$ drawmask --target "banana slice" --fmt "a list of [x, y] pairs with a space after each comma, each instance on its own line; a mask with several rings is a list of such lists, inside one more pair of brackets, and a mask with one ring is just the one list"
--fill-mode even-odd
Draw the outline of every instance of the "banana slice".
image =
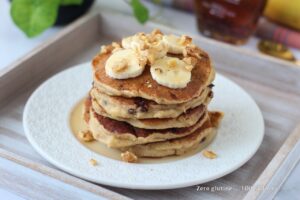
[[164, 57], [166, 55], [168, 50], [168, 46], [160, 39], [158, 39], [151, 41], [150, 36], [151, 35], [136, 35], [122, 39], [122, 47], [126, 49], [132, 49], [136, 50], [142, 54], [148, 56], [152, 57], [154, 58], [149, 58], [149, 60], [154, 59], [156, 59]]
[[166, 56], [162, 58], [155, 61], [152, 65], [150, 69], [151, 74], [153, 79], [158, 83], [161, 85], [171, 88], [183, 88], [187, 86], [187, 85], [191, 80], [191, 72], [193, 67], [192, 65], [188, 65], [184, 62], [178, 58], [170, 57]]
[[192, 41], [193, 40], [189, 37], [185, 35], [183, 35], [180, 37], [173, 35], [164, 35], [163, 38], [163, 40], [168, 47], [168, 52], [176, 54], [182, 54], [186, 46], [190, 44]]
[[145, 37], [139, 36], [140, 35], [136, 35], [132, 36], [122, 39], [122, 47], [126, 49], [136, 49], [141, 50], [145, 49], [146, 46]]
[[143, 72], [145, 65], [145, 63], [141, 62], [140, 61], [139, 57], [134, 50], [130, 49], [122, 49], [115, 52], [108, 58], [106, 62], [105, 67], [106, 74], [112, 78], [117, 79], [123, 79], [132, 78], [138, 76]]

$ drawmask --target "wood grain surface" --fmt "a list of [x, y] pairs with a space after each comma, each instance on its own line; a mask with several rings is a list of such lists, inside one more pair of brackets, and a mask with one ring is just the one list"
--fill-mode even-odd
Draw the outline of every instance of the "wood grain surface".
[[[202, 185], [200, 186], [210, 188], [210, 191], [197, 191], [197, 186], [173, 190], [153, 191], [120, 189], [105, 186], [105, 188], [135, 199], [240, 199], [255, 193], [254, 198], [261, 193], [252, 191], [248, 188], [254, 184], [267, 184], [270, 179], [265, 173], [275, 172], [284, 158], [279, 159], [273, 159], [280, 149], [285, 144], [284, 148], [285, 156], [292, 148], [294, 143], [284, 143], [289, 135], [299, 122], [300, 116], [299, 106], [300, 102], [300, 69], [284, 61], [277, 61], [264, 56], [259, 56], [229, 45], [220, 43], [197, 36], [193, 36], [197, 44], [210, 53], [217, 71], [236, 82], [248, 92], [256, 101], [262, 111], [265, 122], [265, 136], [262, 144], [255, 156], [235, 172], [214, 181]], [[115, 195], [115, 193], [109, 194], [102, 187], [82, 180], [62, 172], [50, 164], [37, 154], [26, 139], [22, 126], [22, 113], [26, 101], [34, 89], [43, 81], [53, 74], [63, 69], [82, 62], [90, 61], [93, 56], [99, 49], [100, 45], [106, 44], [113, 40], [118, 40], [122, 37], [140, 31], [148, 31], [155, 27], [159, 27], [165, 32], [180, 32], [153, 24], [143, 27], [137, 24], [133, 19], [115, 14], [106, 13], [99, 17], [96, 13], [81, 19], [18, 62], [5, 71], [0, 72], [0, 153], [0, 162], [17, 162], [21, 170], [33, 170], [41, 175], [46, 184], [46, 177], [50, 176], [48, 181], [60, 181], [60, 184], [67, 184], [71, 187], [81, 188], [89, 193], [88, 195], [102, 195], [102, 190], [104, 195]], [[36, 188], [36, 190], [43, 190], [54, 193], [58, 190], [45, 185]], [[0, 183], [11, 189], [14, 180], [6, 177], [7, 183]], [[71, 197], [74, 188], [66, 188], [65, 193]], [[6, 168], [5, 172], [0, 172], [0, 176], [14, 173]], [[14, 189], [21, 192], [25, 189], [21, 187], [30, 183], [26, 182], [19, 185], [20, 189]], [[9, 156], [11, 161], [2, 161]], [[220, 190], [213, 193], [211, 189]], [[27, 171], [24, 176], [20, 175], [25, 180]], [[28, 194], [32, 199], [34, 194]], [[26, 163], [18, 161], [24, 159]], [[269, 165], [276, 166], [269, 169]], [[0, 169], [5, 165], [0, 164]], [[122, 23], [118, 22], [122, 17]]]

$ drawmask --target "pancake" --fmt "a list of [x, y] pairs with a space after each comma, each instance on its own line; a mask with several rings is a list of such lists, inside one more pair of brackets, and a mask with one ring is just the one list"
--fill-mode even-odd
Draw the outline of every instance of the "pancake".
[[[137, 97], [141, 97], [145, 99], [153, 100], [159, 104], [178, 104], [190, 101], [192, 99], [198, 97], [205, 88], [214, 80], [215, 74], [214, 68], [212, 66], [211, 61], [207, 53], [201, 50], [200, 51], [201, 59], [197, 59], [197, 62], [195, 66], [192, 70], [191, 80], [185, 88], [179, 89], [174, 89], [163, 86], [159, 84], [152, 78], [149, 65], [146, 66], [145, 69], [141, 75], [134, 78], [123, 79], [119, 80], [110, 78], [105, 71], [105, 64], [107, 60], [111, 55], [111, 53], [105, 53], [99, 54], [95, 56], [92, 62], [93, 68], [93, 74], [94, 86], [104, 93], [114, 96]], [[179, 57], [181, 56], [170, 55], [169, 56]]]
[[123, 118], [112, 116], [105, 112], [105, 111], [93, 98], [92, 101], [92, 106], [95, 112], [100, 115], [113, 119], [126, 122], [137, 128], [152, 129], [159, 129], [174, 128], [178, 128], [191, 126], [195, 124], [206, 111], [206, 107], [205, 105], [201, 105], [191, 109], [187, 110], [187, 111], [176, 118], [166, 118], [160, 119], [156, 118], [142, 119], [135, 119]]
[[132, 98], [128, 98], [120, 96], [110, 96], [100, 91], [96, 88], [92, 88], [90, 92], [90, 96], [105, 110], [105, 112], [111, 116], [122, 118], [138, 119], [155, 118], [175, 118], [185, 112], [189, 109], [196, 107], [202, 104], [204, 105], [208, 105], [213, 95], [212, 90], [213, 85], [211, 84], [209, 87], [205, 88], [199, 96], [194, 98], [187, 102], [179, 104], [157, 104], [156, 102], [138, 97]]
[[193, 126], [181, 128], [177, 128], [159, 129], [160, 130], [152, 129], [145, 129], [137, 128], [125, 122], [119, 121], [102, 116], [96, 113], [91, 106], [91, 101], [87, 100], [85, 105], [84, 116], [85, 120], [88, 125], [89, 129], [92, 133], [94, 138], [110, 147], [114, 148], [118, 148], [136, 145], [137, 144], [143, 144], [147, 143], [167, 140], [169, 139], [183, 137], [192, 133], [202, 125], [208, 118], [208, 114], [206, 113], [203, 115], [201, 117]]
[[177, 155], [181, 155], [189, 151], [197, 148], [204, 140], [208, 139], [210, 140], [205, 142], [211, 142], [217, 131], [217, 127], [218, 127], [223, 116], [223, 114], [219, 112], [210, 112], [209, 117], [201, 127], [200, 127], [191, 134], [187, 136], [175, 139], [167, 140], [168, 141], [149, 143], [150, 144], [137, 145], [130, 147], [120, 149], [123, 151], [129, 151], [133, 153], [139, 157], [163, 157]]

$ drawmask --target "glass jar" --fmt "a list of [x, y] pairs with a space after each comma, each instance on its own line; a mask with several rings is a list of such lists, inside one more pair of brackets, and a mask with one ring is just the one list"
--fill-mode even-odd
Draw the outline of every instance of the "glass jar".
[[250, 36], [254, 33], [256, 28], [257, 22], [265, 6], [266, 0], [195, 0], [195, 10], [197, 18], [198, 27], [201, 32], [205, 35], [216, 39], [230, 43], [237, 44], [241, 44], [245, 43]]

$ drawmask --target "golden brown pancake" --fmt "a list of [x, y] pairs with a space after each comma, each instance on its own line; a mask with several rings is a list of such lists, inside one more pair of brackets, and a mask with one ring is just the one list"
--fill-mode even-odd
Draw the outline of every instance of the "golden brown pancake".
[[153, 101], [138, 97], [130, 98], [119, 96], [110, 96], [100, 91], [96, 88], [92, 88], [90, 92], [90, 96], [105, 110], [105, 112], [111, 116], [122, 118], [136, 119], [159, 118], [175, 118], [185, 112], [189, 109], [196, 107], [202, 104], [204, 105], [208, 105], [213, 95], [212, 89], [213, 85], [212, 84], [204, 90], [203, 90], [200, 96], [194, 98], [187, 102], [179, 104], [158, 104]]
[[184, 137], [169, 140], [165, 141], [138, 145], [120, 149], [123, 151], [129, 151], [133, 153], [139, 157], [163, 157], [167, 156], [180, 155], [198, 147], [202, 141], [208, 138], [211, 140], [207, 142], [211, 142], [213, 138], [216, 133], [218, 127], [223, 116], [222, 112], [210, 112], [209, 117], [204, 124], [192, 133]]
[[105, 112], [105, 111], [93, 98], [92, 101], [92, 105], [93, 109], [97, 114], [113, 119], [126, 122], [137, 128], [152, 129], [160, 129], [173, 128], [177, 128], [186, 127], [194, 125], [198, 120], [199, 122], [200, 117], [206, 113], [206, 106], [204, 105], [200, 105], [194, 108], [192, 108], [183, 113], [179, 116], [175, 118], [164, 118], [160, 119], [156, 118], [142, 119], [133, 119], [116, 117], [109, 114]]
[[192, 126], [188, 127], [180, 128], [172, 128], [156, 130], [154, 129], [147, 129], [137, 128], [125, 122], [119, 121], [102, 116], [96, 113], [91, 106], [91, 101], [87, 99], [85, 106], [84, 114], [84, 118], [89, 127], [89, 130], [93, 133], [93, 137], [97, 140], [105, 144], [110, 147], [119, 148], [139, 144], [143, 144], [152, 142], [168, 140], [169, 139], [183, 137], [192, 133], [202, 125], [208, 118], [208, 114], [206, 113], [199, 119], [197, 123]]
[[[105, 69], [105, 64], [111, 53], [99, 54], [94, 58], [92, 62], [93, 68], [93, 72], [94, 86], [103, 92], [109, 95], [131, 97], [141, 97], [147, 99], [152, 100], [160, 104], [177, 104], [189, 101], [194, 98], [198, 97], [205, 88], [214, 80], [215, 72], [211, 64], [211, 61], [207, 53], [201, 50], [201, 59], [198, 59], [197, 63], [192, 71], [192, 75], [191, 80], [185, 88], [179, 89], [174, 89], [163, 86], [157, 83], [152, 77], [150, 73], [150, 66], [146, 66], [144, 72], [139, 76], [134, 78], [124, 79], [120, 80], [111, 78], [106, 74]], [[152, 87], [148, 87], [149, 84]]]

